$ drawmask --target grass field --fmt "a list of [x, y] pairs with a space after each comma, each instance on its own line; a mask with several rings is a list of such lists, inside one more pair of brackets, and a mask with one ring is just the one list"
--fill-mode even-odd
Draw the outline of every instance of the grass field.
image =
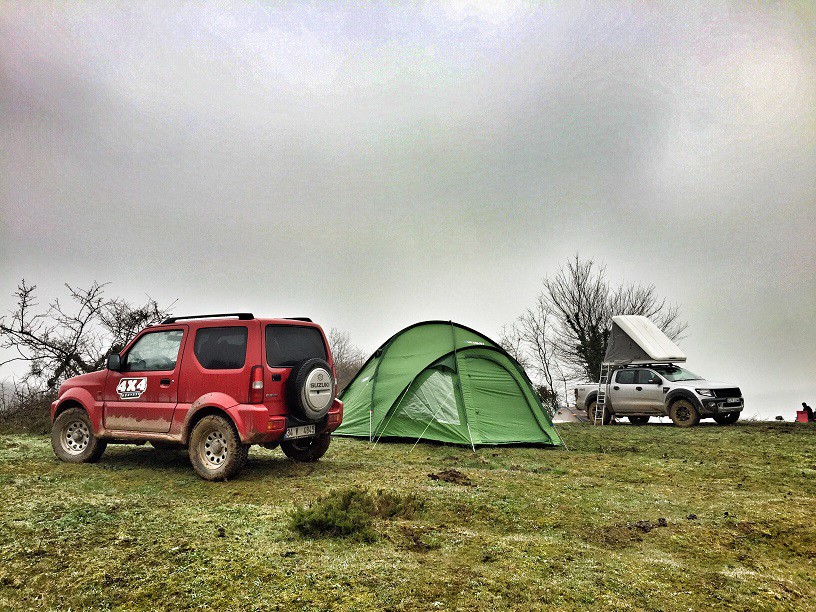
[[[159, 452], [148, 447], [110, 446], [98, 465], [68, 465], [55, 460], [46, 437], [18, 435], [0, 437], [0, 608], [229, 609], [489, 609], [517, 608], [700, 610], [707, 607], [747, 610], [816, 608], [816, 429], [810, 425], [750, 423], [726, 427], [707, 425], [684, 431], [667, 425], [594, 427], [579, 424], [560, 427], [571, 450], [503, 447], [472, 450], [461, 447], [383, 443], [372, 449], [366, 441], [336, 439], [323, 461], [314, 465], [292, 464], [280, 452], [253, 448], [246, 471], [234, 482], [208, 483], [197, 479], [184, 452]], [[425, 507], [410, 518], [374, 519], [374, 542], [329, 537], [305, 538], [292, 528], [291, 512], [334, 490], [351, 486], [417, 495]], [[446, 470], [452, 482], [428, 477]]]

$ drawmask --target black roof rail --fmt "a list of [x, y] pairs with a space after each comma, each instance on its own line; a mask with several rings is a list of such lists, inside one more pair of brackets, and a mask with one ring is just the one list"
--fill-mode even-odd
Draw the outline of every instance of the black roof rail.
[[283, 317], [287, 320], [293, 320], [307, 322], [313, 322], [311, 318], [305, 317]]
[[251, 320], [255, 318], [252, 313], [242, 312], [244, 313], [225, 313], [184, 316], [178, 316], [165, 318], [161, 323], [164, 324], [170, 324], [181, 320], [215, 318], [236, 317], [240, 320]]

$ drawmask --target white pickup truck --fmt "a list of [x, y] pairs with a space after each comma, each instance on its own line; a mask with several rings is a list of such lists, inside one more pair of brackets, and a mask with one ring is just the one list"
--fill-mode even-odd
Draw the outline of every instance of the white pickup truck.
[[[745, 405], [741, 391], [736, 385], [705, 380], [693, 373], [672, 363], [664, 364], [645, 364], [621, 366], [610, 373], [606, 391], [603, 424], [609, 423], [613, 417], [627, 417], [633, 425], [644, 425], [652, 416], [669, 416], [678, 427], [691, 427], [697, 424], [701, 418], [712, 418], [719, 424], [731, 424], [737, 421]], [[597, 396], [599, 388], [599, 383], [582, 383], [575, 388], [576, 410], [585, 409], [589, 421], [594, 422]]]

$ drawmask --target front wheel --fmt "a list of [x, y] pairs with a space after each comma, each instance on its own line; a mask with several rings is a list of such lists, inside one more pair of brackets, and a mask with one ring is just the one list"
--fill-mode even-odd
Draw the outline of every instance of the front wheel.
[[305, 438], [288, 441], [282, 441], [280, 445], [285, 455], [294, 461], [304, 463], [316, 462], [325, 454], [329, 447], [331, 439], [329, 434], [324, 434], [313, 438]]
[[636, 425], [638, 426], [647, 424], [649, 420], [650, 416], [629, 416], [628, 419], [632, 425]]
[[93, 427], [87, 412], [81, 408], [71, 408], [60, 414], [55, 420], [52, 427], [51, 438], [52, 447], [56, 455], [60, 460], [71, 463], [95, 462], [100, 459], [107, 445], [106, 441], [97, 439], [93, 431]]
[[716, 415], [712, 418], [719, 424], [724, 425], [728, 425], [737, 422], [740, 416], [740, 411]]
[[698, 424], [700, 419], [699, 413], [695, 406], [689, 400], [681, 399], [674, 402], [670, 408], [669, 415], [675, 425], [679, 427], [687, 428], [692, 427]]
[[201, 478], [211, 481], [221, 481], [235, 477], [242, 469], [247, 459], [249, 446], [242, 443], [232, 423], [223, 417], [216, 415], [211, 415], [203, 418], [195, 426], [190, 437], [189, 448], [189, 454], [191, 462], [195, 470]]

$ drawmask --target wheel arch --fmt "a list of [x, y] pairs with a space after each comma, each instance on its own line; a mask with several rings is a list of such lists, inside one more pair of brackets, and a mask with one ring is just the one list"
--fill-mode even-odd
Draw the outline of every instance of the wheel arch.
[[226, 419], [236, 430], [236, 432], [240, 432], [237, 424], [232, 416], [226, 409], [212, 405], [207, 405], [196, 410], [188, 419], [184, 427], [182, 438], [183, 444], [189, 444], [190, 435], [197, 424], [203, 419], [208, 416], [220, 416]]
[[52, 422], [63, 412], [73, 407], [78, 407], [85, 410], [95, 427], [101, 426], [101, 406], [97, 406], [92, 394], [88, 390], [81, 387], [73, 387], [63, 394], [57, 400], [52, 406], [52, 413], [51, 418]]
[[60, 402], [57, 406], [52, 417], [52, 423], [63, 413], [73, 408], [79, 408], [83, 410], [90, 416], [90, 414], [85, 406], [81, 402], [74, 398], [69, 398], [65, 400]]
[[691, 391], [684, 389], [676, 389], [669, 392], [664, 402], [664, 410], [666, 415], [668, 415], [672, 405], [679, 399], [684, 399], [691, 402], [693, 406], [697, 409], [698, 413], [702, 413], [703, 406], [701, 402]]

